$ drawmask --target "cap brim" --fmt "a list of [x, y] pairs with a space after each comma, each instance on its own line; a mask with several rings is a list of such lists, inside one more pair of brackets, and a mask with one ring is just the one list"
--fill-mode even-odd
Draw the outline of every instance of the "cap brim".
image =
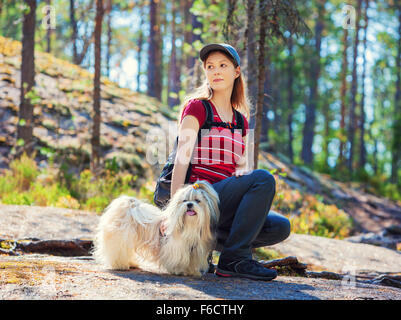
[[206, 58], [211, 51], [214, 51], [219, 50], [225, 52], [231, 57], [233, 57], [234, 61], [236, 60], [235, 57], [234, 58], [228, 49], [227, 49], [223, 46], [219, 44], [209, 44], [207, 45], [201, 49], [199, 56], [201, 60], [201, 61], [205, 61]]

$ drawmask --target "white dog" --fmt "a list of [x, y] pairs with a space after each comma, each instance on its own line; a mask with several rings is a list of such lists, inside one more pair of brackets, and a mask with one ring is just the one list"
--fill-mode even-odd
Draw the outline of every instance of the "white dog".
[[[126, 270], [132, 267], [139, 267], [142, 261], [156, 262], [159, 267], [172, 274], [200, 276], [209, 269], [208, 257], [214, 248], [216, 239], [216, 230], [219, 217], [219, 201], [218, 194], [207, 181], [198, 181], [192, 185], [187, 185], [178, 190], [165, 209], [161, 210], [155, 206], [127, 196], [122, 196], [112, 201], [101, 217], [94, 243], [94, 255], [97, 261], [111, 269]], [[164, 237], [160, 232], [160, 228], [163, 223], [166, 229]]]

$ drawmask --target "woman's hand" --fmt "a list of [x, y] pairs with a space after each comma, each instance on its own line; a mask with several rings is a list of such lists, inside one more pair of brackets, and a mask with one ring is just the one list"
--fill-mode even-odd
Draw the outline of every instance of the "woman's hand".
[[241, 168], [237, 168], [235, 172], [232, 174], [234, 177], [234, 174], [236, 178], [237, 177], [248, 174], [252, 172], [252, 170]]

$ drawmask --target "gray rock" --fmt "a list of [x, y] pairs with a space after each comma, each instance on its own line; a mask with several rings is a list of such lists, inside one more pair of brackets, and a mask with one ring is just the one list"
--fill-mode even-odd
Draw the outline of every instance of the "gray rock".
[[395, 250], [397, 249], [397, 245], [401, 240], [401, 236], [385, 236], [386, 232], [382, 232], [378, 234], [371, 232], [369, 233], [363, 234], [351, 237], [345, 238], [345, 240], [355, 243], [362, 243], [369, 244], [377, 246], [381, 246], [387, 248]]
[[106, 270], [96, 264], [93, 260], [70, 257], [60, 257], [34, 254], [15, 257], [5, 256], [0, 256], [0, 299], [23, 299], [70, 300], [74, 299], [85, 300], [91, 299], [176, 300], [210, 300], [221, 299], [264, 300], [286, 299], [297, 300], [340, 299], [344, 300], [363, 299], [385, 300], [394, 299], [401, 300], [401, 293], [399, 289], [371, 284], [358, 283], [316, 278], [279, 276], [275, 280], [267, 282], [244, 279], [227, 279], [208, 274], [202, 278], [184, 277], [161, 274], [146, 270], [132, 269], [123, 272]]
[[299, 261], [325, 270], [344, 274], [349, 272], [359, 274], [370, 272], [387, 273], [385, 272], [397, 273], [401, 273], [401, 254], [397, 251], [362, 243], [354, 243], [347, 241], [300, 234], [291, 234], [288, 239], [271, 247], [284, 255], [292, 255], [297, 257]]

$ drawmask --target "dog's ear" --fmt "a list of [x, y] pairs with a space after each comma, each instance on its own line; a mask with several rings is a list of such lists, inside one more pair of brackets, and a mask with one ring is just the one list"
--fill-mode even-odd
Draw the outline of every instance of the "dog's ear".
[[198, 180], [196, 183], [200, 189], [202, 189], [207, 195], [209, 205], [213, 211], [214, 212], [213, 217], [216, 221], [216, 223], [219, 219], [220, 212], [219, 208], [219, 204], [220, 202], [218, 194], [210, 183], [206, 181], [201, 180], [203, 181]]
[[217, 193], [213, 187], [209, 182], [203, 180], [199, 180], [193, 185], [197, 184], [199, 187], [199, 188], [203, 190], [207, 193], [208, 193], [209, 197], [211, 197], [216, 198], [219, 202], [219, 198]]

